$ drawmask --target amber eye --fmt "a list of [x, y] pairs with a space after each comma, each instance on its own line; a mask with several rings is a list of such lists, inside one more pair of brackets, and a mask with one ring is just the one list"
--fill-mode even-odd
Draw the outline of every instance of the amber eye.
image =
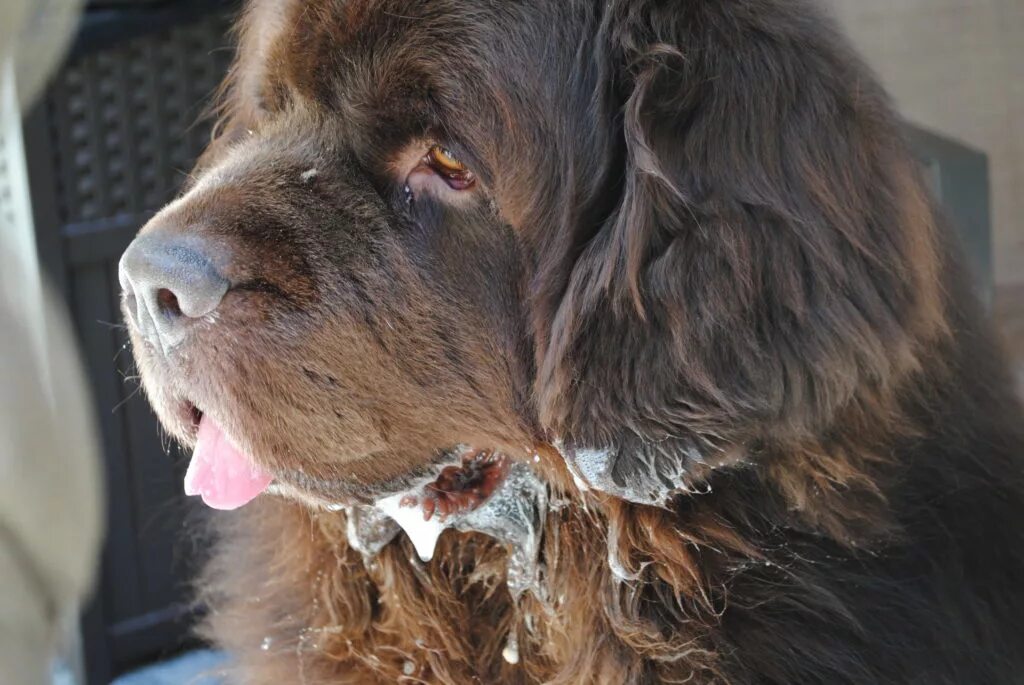
[[454, 156], [449, 150], [439, 145], [434, 145], [428, 153], [432, 164], [449, 173], [462, 173], [466, 171], [465, 165], [457, 159]]
[[475, 180], [472, 174], [463, 163], [456, 158], [450, 151], [439, 145], [434, 145], [430, 149], [424, 159], [424, 163], [444, 178], [452, 188], [459, 190], [466, 189], [472, 186]]

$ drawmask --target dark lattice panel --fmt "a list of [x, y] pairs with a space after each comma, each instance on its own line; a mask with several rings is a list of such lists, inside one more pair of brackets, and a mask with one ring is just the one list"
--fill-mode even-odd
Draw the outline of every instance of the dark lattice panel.
[[209, 141], [211, 123], [202, 116], [233, 55], [228, 29], [234, 7], [222, 1], [155, 3], [152, 9], [110, 10], [88, 15], [71, 57], [54, 78], [43, 98], [25, 119], [25, 140], [37, 241], [47, 273], [65, 293], [86, 366], [102, 443], [108, 501], [107, 531], [98, 595], [85, 615], [83, 635], [90, 684], [105, 683], [124, 670], [175, 651], [187, 641], [192, 617], [188, 586], [201, 552], [193, 548], [183, 523], [191, 506], [181, 489], [185, 459], [162, 442], [157, 424], [137, 384], [119, 311], [118, 260], [146, 219], [174, 196], [199, 153]]
[[201, 119], [202, 110], [226, 69], [232, 53], [225, 46], [225, 21], [209, 19], [129, 41], [116, 48], [83, 56], [69, 64], [60, 74], [48, 94], [47, 105], [54, 144], [57, 212], [63, 224], [73, 224], [157, 209], [173, 195], [196, 156], [208, 140], [210, 122]]

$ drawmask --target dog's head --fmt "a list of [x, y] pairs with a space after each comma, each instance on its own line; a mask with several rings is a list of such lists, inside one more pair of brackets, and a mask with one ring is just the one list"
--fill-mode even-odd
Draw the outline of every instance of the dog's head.
[[164, 426], [185, 444], [207, 439], [254, 468], [255, 488], [271, 477], [291, 492], [324, 502], [388, 491], [458, 444], [524, 457], [539, 442], [560, 440], [582, 479], [635, 501], [653, 502], [708, 466], [752, 454], [766, 443], [826, 431], [837, 414], [883, 393], [917, 365], [920, 342], [942, 328], [931, 221], [881, 93], [836, 37], [788, 3], [740, 3], [728, 11], [712, 3], [532, 1], [255, 0], [243, 16], [238, 60], [223, 92], [222, 126], [182, 195], [151, 220], [121, 260], [126, 313], [145, 388]]

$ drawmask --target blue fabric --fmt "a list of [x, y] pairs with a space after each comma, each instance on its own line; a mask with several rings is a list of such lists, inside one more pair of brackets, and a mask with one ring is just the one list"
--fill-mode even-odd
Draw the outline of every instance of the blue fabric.
[[143, 668], [114, 680], [111, 685], [224, 685], [224, 681], [218, 674], [228, 658], [222, 653], [206, 649], [187, 653], [167, 661]]

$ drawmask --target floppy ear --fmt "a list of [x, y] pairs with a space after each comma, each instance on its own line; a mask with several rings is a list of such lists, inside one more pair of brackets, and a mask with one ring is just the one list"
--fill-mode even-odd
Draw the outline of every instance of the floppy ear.
[[538, 386], [543, 421], [565, 442], [567, 458], [584, 481], [635, 502], [661, 503], [667, 492], [686, 487], [719, 462], [747, 458], [767, 445], [815, 440], [836, 429], [837, 416], [890, 418], [895, 386], [922, 363], [922, 351], [944, 328], [938, 273], [940, 261], [930, 209], [884, 93], [829, 23], [806, 8], [785, 3], [664, 3], [612, 1], [604, 30], [619, 75], [624, 177], [618, 207], [577, 259], [541, 356]]

